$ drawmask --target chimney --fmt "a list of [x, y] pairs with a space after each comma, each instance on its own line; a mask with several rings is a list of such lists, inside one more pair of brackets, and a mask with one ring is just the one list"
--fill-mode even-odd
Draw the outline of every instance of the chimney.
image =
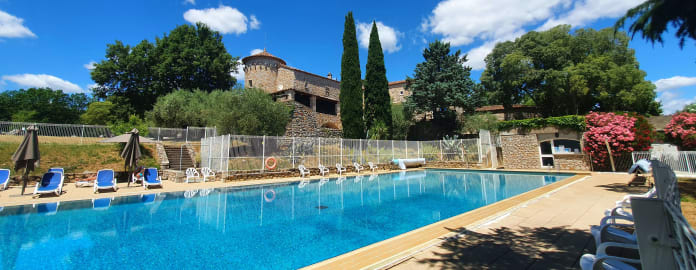
[[332, 76], [333, 75], [329, 72], [327, 76], [328, 79], [333, 79]]

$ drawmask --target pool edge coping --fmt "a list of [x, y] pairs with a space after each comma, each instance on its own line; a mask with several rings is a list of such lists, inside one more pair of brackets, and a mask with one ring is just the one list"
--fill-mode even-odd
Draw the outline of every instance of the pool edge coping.
[[[413, 255], [427, 248], [465, 233], [453, 230], [468, 227], [477, 227], [505, 216], [511, 212], [543, 197], [554, 193], [591, 176], [590, 172], [575, 172], [574, 175], [562, 180], [485, 206], [457, 215], [375, 243], [301, 268], [302, 269], [383, 269], [399, 264]], [[520, 170], [497, 170], [503, 172], [525, 172]], [[430, 230], [436, 230], [428, 235], [424, 234]], [[455, 170], [462, 170], [455, 168], [445, 168]]]

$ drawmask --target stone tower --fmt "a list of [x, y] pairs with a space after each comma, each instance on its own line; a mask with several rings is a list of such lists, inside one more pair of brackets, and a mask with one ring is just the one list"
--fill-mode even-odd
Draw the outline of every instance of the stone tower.
[[286, 65], [286, 62], [280, 58], [268, 53], [264, 48], [263, 52], [248, 56], [242, 59], [244, 65], [245, 79], [245, 87], [262, 89], [269, 94], [282, 89], [275, 89], [277, 86], [276, 82], [278, 75], [278, 71], [279, 67]]

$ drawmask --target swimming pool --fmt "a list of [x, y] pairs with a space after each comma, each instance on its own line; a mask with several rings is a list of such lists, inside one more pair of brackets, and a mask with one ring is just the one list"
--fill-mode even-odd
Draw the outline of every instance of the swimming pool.
[[0, 212], [0, 269], [74, 269], [79, 268], [114, 269], [224, 268], [247, 269], [290, 269], [306, 266], [418, 228], [566, 178], [572, 174], [510, 173], [451, 170], [425, 170], [407, 172], [250, 187], [199, 190], [59, 203], [5, 207]]

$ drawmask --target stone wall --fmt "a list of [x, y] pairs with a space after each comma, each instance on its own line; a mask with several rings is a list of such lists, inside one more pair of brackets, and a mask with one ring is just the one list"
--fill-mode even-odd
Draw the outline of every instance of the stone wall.
[[537, 169], [541, 168], [539, 148], [537, 137], [535, 134], [520, 134], [516, 135], [505, 135], [501, 136], [501, 142], [502, 152], [504, 157], [506, 169]]
[[294, 101], [290, 103], [293, 107], [293, 112], [290, 121], [286, 127], [286, 131], [285, 136], [304, 137], [340, 137], [341, 130], [337, 129], [322, 127], [322, 123], [333, 123], [340, 127], [341, 127], [340, 119], [338, 116], [319, 113], [312, 111], [312, 109], [302, 104]]
[[245, 74], [245, 87], [262, 89], [268, 93], [272, 93], [276, 91], [276, 79], [278, 75], [278, 69], [280, 64], [277, 60], [266, 58], [259, 58], [261, 57], [248, 60], [244, 68]]
[[160, 168], [164, 169], [168, 169], [169, 167], [169, 161], [165, 151], [164, 146], [160, 143], [156, 143], [156, 152], [158, 159], [160, 162]]
[[588, 171], [591, 169], [589, 164], [589, 160], [587, 156], [583, 154], [555, 154], [554, 157], [554, 163], [555, 167], [561, 170], [575, 170]]
[[405, 102], [407, 97], [411, 95], [411, 92], [405, 89], [406, 84], [405, 81], [401, 83], [393, 83], [389, 85], [389, 93], [392, 103], [401, 103]]

